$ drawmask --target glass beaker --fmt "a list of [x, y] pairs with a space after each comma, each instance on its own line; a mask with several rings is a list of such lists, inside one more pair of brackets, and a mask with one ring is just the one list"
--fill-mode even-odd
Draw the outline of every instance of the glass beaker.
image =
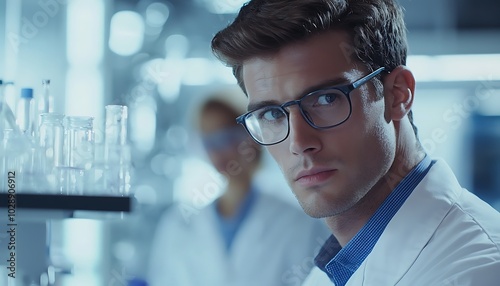
[[95, 143], [93, 127], [93, 117], [85, 116], [66, 116], [64, 124], [65, 129], [64, 134], [64, 153], [63, 166], [57, 168], [57, 189], [59, 193], [71, 195], [74, 194], [84, 194], [92, 181], [91, 174], [91, 170], [93, 166], [94, 158]]
[[94, 157], [94, 142], [93, 121], [93, 117], [85, 116], [67, 116], [65, 122], [65, 136], [64, 140], [65, 148], [64, 147], [65, 155], [64, 165], [68, 167], [79, 168], [86, 170], [91, 169]]
[[39, 145], [42, 153], [41, 160], [42, 174], [47, 177], [48, 191], [55, 191], [57, 186], [57, 175], [56, 168], [63, 166], [63, 159], [64, 129], [63, 123], [64, 115], [55, 113], [42, 113], [40, 116], [41, 123], [39, 131]]

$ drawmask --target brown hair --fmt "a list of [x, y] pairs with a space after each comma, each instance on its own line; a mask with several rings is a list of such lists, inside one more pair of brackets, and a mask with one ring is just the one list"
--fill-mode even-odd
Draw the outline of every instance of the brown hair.
[[[406, 28], [404, 22], [402, 8], [393, 0], [252, 0], [243, 6], [233, 23], [216, 34], [212, 40], [212, 50], [219, 59], [231, 67], [240, 87], [246, 93], [245, 87], [242, 76], [243, 63], [251, 58], [275, 53], [285, 46], [295, 42], [302, 41], [322, 32], [338, 29], [348, 31], [352, 36], [352, 42], [347, 45], [349, 56], [365, 65], [372, 71], [380, 67], [385, 67], [388, 72], [400, 65], [405, 65], [407, 56]], [[408, 115], [416, 136], [417, 130], [413, 123], [413, 118], [411, 110]]]

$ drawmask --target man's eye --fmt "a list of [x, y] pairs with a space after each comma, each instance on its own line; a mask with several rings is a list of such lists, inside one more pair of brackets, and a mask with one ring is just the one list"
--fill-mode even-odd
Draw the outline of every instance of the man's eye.
[[259, 119], [269, 121], [275, 121], [280, 119], [285, 116], [283, 112], [280, 109], [276, 108], [269, 108], [265, 110], [263, 110], [260, 114]]
[[331, 93], [329, 94], [325, 94], [318, 96], [316, 103], [318, 105], [329, 105], [331, 104], [338, 99], [339, 95]]

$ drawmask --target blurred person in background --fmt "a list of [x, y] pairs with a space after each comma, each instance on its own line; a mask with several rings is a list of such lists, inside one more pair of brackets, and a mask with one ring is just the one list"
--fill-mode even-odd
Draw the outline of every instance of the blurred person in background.
[[[197, 125], [204, 147], [212, 164], [227, 180], [225, 192], [210, 205], [188, 218], [182, 215], [181, 209], [173, 205], [163, 216], [158, 225], [151, 253], [150, 276], [149, 280], [151, 286], [165, 286], [169, 285], [182, 286], [263, 286], [300, 285], [313, 266], [313, 259], [322, 244], [328, 237], [329, 233], [324, 224], [307, 216], [298, 208], [261, 190], [254, 180], [254, 176], [261, 162], [262, 150], [233, 119], [244, 110], [227, 100], [224, 91], [219, 94], [211, 96], [201, 104], [198, 114]], [[239, 96], [244, 100], [244, 95], [239, 92]]]
[[415, 93], [415, 78], [406, 66], [407, 48], [403, 11], [395, 0], [252, 0], [243, 6], [233, 23], [218, 33], [212, 40], [212, 47], [216, 55], [231, 67], [241, 88], [249, 97], [248, 111], [237, 118], [257, 143], [265, 146], [277, 162], [304, 211], [312, 217], [324, 218], [332, 233], [315, 260], [315, 267], [304, 285], [374, 285], [407, 285], [414, 286], [447, 285], [493, 286], [500, 285], [500, 214], [481, 199], [461, 187], [452, 171], [444, 161], [431, 159], [420, 145], [411, 110]]

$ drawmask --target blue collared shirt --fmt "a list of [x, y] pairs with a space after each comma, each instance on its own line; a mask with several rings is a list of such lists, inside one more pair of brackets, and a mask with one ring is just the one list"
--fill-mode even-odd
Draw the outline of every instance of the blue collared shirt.
[[344, 286], [350, 278], [363, 262], [372, 250], [387, 225], [422, 179], [423, 179], [434, 162], [426, 155], [424, 159], [415, 167], [409, 173], [396, 187], [389, 195], [369, 220], [357, 234], [342, 248], [336, 239], [333, 235], [327, 240], [318, 254], [315, 259], [315, 264], [327, 274], [336, 286]]
[[219, 226], [224, 242], [227, 251], [230, 251], [233, 242], [237, 232], [245, 220], [248, 216], [252, 208], [255, 203], [257, 195], [257, 191], [252, 187], [247, 194], [236, 213], [233, 217], [227, 218], [223, 217], [217, 210], [216, 202], [214, 205], [214, 208]]

